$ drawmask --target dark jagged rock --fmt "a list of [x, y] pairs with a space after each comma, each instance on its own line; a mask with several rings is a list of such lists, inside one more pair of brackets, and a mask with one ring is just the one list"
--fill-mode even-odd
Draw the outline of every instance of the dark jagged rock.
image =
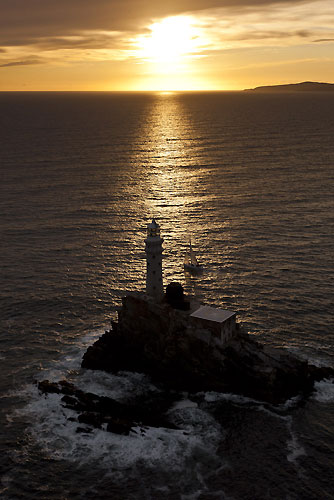
[[77, 410], [78, 400], [72, 396], [66, 395], [64, 395], [61, 400], [61, 401], [65, 403], [66, 407], [72, 409]]
[[59, 394], [61, 391], [61, 389], [57, 383], [53, 383], [48, 381], [50, 380], [45, 380], [38, 383], [38, 387], [41, 392], [45, 394], [50, 393], [55, 393]]
[[88, 428], [78, 427], [77, 426], [76, 433], [91, 433], [93, 429], [92, 428]]
[[[97, 429], [105, 428], [107, 431], [125, 435], [129, 434], [133, 427], [140, 426], [163, 427], [176, 429], [176, 427], [166, 419], [165, 413], [176, 396], [167, 393], [163, 396], [158, 393], [151, 393], [136, 399], [131, 405], [121, 403], [111, 398], [104, 396], [99, 396], [92, 393], [87, 393], [77, 388], [72, 384], [66, 381], [61, 381], [57, 383], [46, 380], [38, 383], [39, 390], [44, 394], [52, 393], [63, 394], [61, 401], [63, 406], [78, 413], [76, 420], [70, 417], [69, 420], [90, 426]], [[87, 427], [78, 427], [76, 432], [87, 432]]]
[[318, 382], [325, 379], [332, 379], [333, 377], [333, 371], [334, 370], [329, 367], [324, 366], [322, 367], [318, 367], [313, 365], [309, 365], [309, 369], [311, 378], [315, 381]]
[[88, 412], [84, 412], [78, 416], [78, 422], [90, 425], [96, 428], [101, 428], [102, 422], [103, 424], [103, 419], [102, 415], [98, 413]]
[[131, 430], [131, 425], [126, 421], [119, 419], [113, 419], [108, 422], [107, 429], [108, 432], [111, 432], [124, 435], [129, 435], [129, 434]]
[[102, 370], [115, 373], [121, 370], [133, 369], [133, 365], [137, 356], [137, 353], [134, 348], [126, 344], [125, 340], [121, 335], [117, 335], [117, 330], [115, 331], [108, 331], [93, 345], [88, 348], [84, 356], [82, 363], [83, 368]]
[[192, 392], [207, 391], [232, 392], [272, 403], [281, 403], [291, 397], [301, 394], [309, 394], [312, 389], [315, 381], [334, 376], [334, 370], [330, 368], [317, 368], [281, 349], [269, 349], [257, 342], [240, 328], [234, 338], [224, 345], [210, 345], [194, 335], [189, 325], [189, 314], [182, 311], [176, 311], [168, 304], [157, 305], [144, 299], [131, 297], [123, 298], [123, 306], [119, 313], [119, 324], [112, 331], [108, 331], [88, 349], [83, 358], [82, 367], [90, 369], [96, 369], [114, 373], [120, 370], [135, 371], [149, 374], [153, 380], [161, 382], [166, 388]]
[[[139, 371], [148, 374], [155, 380], [161, 382], [168, 388], [193, 392], [205, 391], [234, 392], [255, 398], [271, 402], [281, 402], [301, 392], [306, 393], [312, 389], [317, 371], [315, 367], [310, 371], [308, 363], [300, 360], [282, 351], [271, 352], [250, 338], [241, 337], [237, 340], [233, 340], [222, 350], [223, 362], [212, 357], [210, 348], [195, 338], [190, 342], [176, 338], [166, 340], [160, 350], [155, 346], [137, 346], [136, 357], [126, 356], [127, 352], [133, 351], [133, 346], [127, 350], [127, 344], [119, 342], [115, 333], [115, 342], [109, 344], [114, 349], [106, 364], [106, 355], [100, 368], [95, 361], [94, 368], [114, 372], [119, 369]], [[84, 359], [83, 367], [90, 368], [88, 352]], [[121, 358], [126, 359], [123, 366], [119, 367], [119, 363]], [[117, 370], [113, 363], [113, 358], [117, 359]], [[334, 374], [329, 368], [325, 375]], [[161, 358], [160, 352], [164, 354]]]

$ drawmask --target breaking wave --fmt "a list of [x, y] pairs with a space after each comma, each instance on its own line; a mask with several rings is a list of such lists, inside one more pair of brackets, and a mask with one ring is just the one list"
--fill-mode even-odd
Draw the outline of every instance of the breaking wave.
[[317, 401], [317, 402], [324, 403], [334, 402], [334, 379], [326, 379], [315, 383], [315, 391], [313, 394], [313, 399]]

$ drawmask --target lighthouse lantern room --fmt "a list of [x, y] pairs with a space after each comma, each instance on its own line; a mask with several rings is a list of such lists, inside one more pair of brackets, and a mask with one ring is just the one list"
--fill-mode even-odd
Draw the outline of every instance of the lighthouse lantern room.
[[147, 237], [145, 241], [146, 246], [145, 247], [147, 267], [146, 282], [146, 293], [157, 300], [162, 298], [164, 293], [163, 289], [162, 268], [162, 253], [163, 249], [162, 246], [163, 240], [160, 236], [160, 227], [153, 218], [151, 223], [147, 227]]

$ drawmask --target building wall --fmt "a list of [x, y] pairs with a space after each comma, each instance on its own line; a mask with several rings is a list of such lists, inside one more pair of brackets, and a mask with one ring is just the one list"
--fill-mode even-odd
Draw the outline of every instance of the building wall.
[[162, 238], [147, 238], [145, 250], [147, 258], [146, 259], [147, 264], [146, 283], [146, 293], [150, 295], [151, 297], [160, 298], [162, 297], [164, 292], [163, 290], [162, 267]]
[[159, 335], [161, 331], [166, 330], [169, 324], [169, 318], [166, 314], [163, 306], [154, 302], [144, 294], [130, 294], [122, 298], [122, 307], [118, 313], [118, 320], [123, 332], [131, 335], [135, 334], [143, 336], [148, 335]]
[[[217, 340], [222, 343], [229, 341], [234, 335], [236, 331], [236, 317], [235, 315], [220, 323], [215, 321], [211, 321], [207, 319], [200, 318], [194, 317], [190, 317], [190, 325], [193, 331], [200, 330], [207, 331], [206, 339], [208, 343], [212, 343], [213, 339]], [[202, 335], [204, 339], [204, 335], [202, 331]]]
[[128, 295], [122, 299], [123, 304], [118, 314], [120, 328], [124, 335], [135, 339], [136, 336], [142, 343], [149, 342], [152, 346], [152, 339], [163, 349], [164, 342], [169, 338], [174, 338], [179, 340], [193, 338], [202, 341], [212, 349], [212, 354], [216, 357], [220, 356], [219, 348], [236, 334], [236, 319], [234, 315], [223, 323], [211, 321], [200, 318], [191, 317], [188, 312], [175, 309], [165, 302], [158, 303], [146, 294], [135, 292]]
[[236, 316], [231, 317], [221, 324], [221, 342], [224, 343], [228, 341], [233, 337], [235, 332], [236, 332]]

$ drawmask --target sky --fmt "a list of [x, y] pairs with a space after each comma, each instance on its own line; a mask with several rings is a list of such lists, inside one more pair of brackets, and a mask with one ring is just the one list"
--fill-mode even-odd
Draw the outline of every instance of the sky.
[[334, 83], [334, 0], [76, 0], [0, 0], [0, 91], [133, 91], [212, 90], [239, 90], [258, 86], [315, 81]]

